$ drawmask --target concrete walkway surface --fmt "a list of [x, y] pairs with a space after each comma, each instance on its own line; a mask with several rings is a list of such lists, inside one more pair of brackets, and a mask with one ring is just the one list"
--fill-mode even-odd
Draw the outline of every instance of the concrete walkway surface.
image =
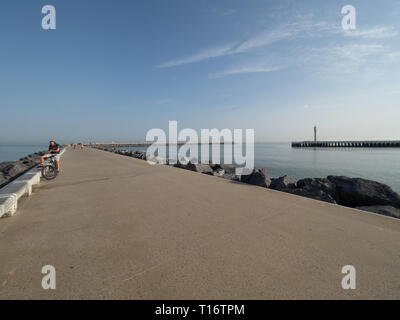
[[[67, 151], [62, 158], [62, 174], [53, 181], [45, 181], [35, 188], [32, 196], [22, 201], [15, 217], [0, 220], [0, 299], [262, 299], [400, 299], [400, 224], [398, 220], [239, 183], [166, 166], [149, 166], [147, 162], [98, 150], [86, 148]], [[56, 269], [56, 290], [44, 290], [41, 285], [43, 275], [41, 271], [44, 265], [53, 265]], [[344, 276], [341, 271], [344, 265], [353, 265], [356, 269], [356, 290], [344, 290], [340, 284]]]

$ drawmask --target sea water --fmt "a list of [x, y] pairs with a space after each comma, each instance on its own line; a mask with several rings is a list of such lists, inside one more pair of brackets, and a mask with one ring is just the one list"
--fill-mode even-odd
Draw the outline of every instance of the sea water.
[[[254, 146], [254, 164], [256, 168], [267, 168], [272, 178], [287, 175], [294, 180], [311, 177], [325, 177], [329, 175], [342, 175], [352, 177], [358, 177], [378, 181], [386, 184], [392, 187], [395, 191], [400, 193], [400, 148], [292, 148], [290, 143], [256, 143]], [[224, 145], [210, 145], [210, 161], [213, 153], [219, 150], [223, 162]], [[137, 150], [145, 150], [145, 147], [136, 147], [126, 148], [121, 149], [136, 151]], [[198, 153], [201, 154], [201, 147], [198, 147]], [[243, 146], [243, 155], [245, 155], [245, 147]]]
[[[378, 181], [386, 184], [392, 187], [395, 191], [400, 193], [400, 148], [394, 148], [291, 148], [290, 143], [256, 143], [254, 147], [254, 164], [256, 168], [267, 168], [272, 178], [287, 175], [294, 180], [297, 180], [308, 177], [325, 177], [329, 175], [343, 175], [353, 177], [358, 177]], [[17, 160], [28, 155], [38, 151], [47, 150], [48, 146], [39, 144], [35, 145], [0, 145], [0, 162]], [[210, 157], [219, 150], [223, 162], [224, 145], [210, 145], [209, 150]], [[120, 148], [134, 151], [147, 149], [144, 147], [136, 147], [126, 148]], [[202, 148], [196, 145], [200, 153]], [[243, 156], [245, 153], [245, 147], [243, 146]]]

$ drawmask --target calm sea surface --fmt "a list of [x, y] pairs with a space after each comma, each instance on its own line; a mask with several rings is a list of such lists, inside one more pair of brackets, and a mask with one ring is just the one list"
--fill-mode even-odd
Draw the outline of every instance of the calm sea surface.
[[[267, 168], [272, 178], [287, 175], [294, 180], [310, 177], [325, 177], [329, 175], [343, 175], [353, 177], [359, 177], [374, 180], [387, 184], [392, 187], [395, 191], [400, 193], [400, 149], [370, 148], [331, 148], [301, 149], [291, 148], [290, 143], [256, 143], [254, 150], [254, 161], [255, 167], [262, 168]], [[210, 147], [210, 157], [219, 148], [222, 159], [224, 146], [214, 145]], [[144, 147], [137, 147], [133, 148], [123, 148], [121, 149], [144, 150]], [[243, 146], [243, 154], [245, 154], [245, 149]], [[198, 148], [199, 154], [202, 148]]]
[[[400, 193], [400, 149], [362, 148], [328, 148], [306, 149], [293, 149], [289, 143], [255, 143], [255, 167], [266, 167], [272, 177], [278, 177], [283, 175], [287, 175], [296, 180], [307, 177], [325, 177], [328, 175], [344, 175], [354, 177], [360, 177], [378, 181], [389, 185], [396, 191]], [[16, 146], [8, 145], [0, 145], [0, 162], [7, 161], [13, 161], [32, 153], [43, 150], [47, 150], [48, 145], [20, 145]], [[214, 145], [210, 147], [210, 156], [219, 150], [223, 159], [223, 150], [224, 146]], [[132, 150], [144, 150], [144, 147], [129, 148]], [[245, 150], [243, 147], [243, 152], [245, 155]]]
[[0, 162], [9, 161], [14, 161], [36, 152], [46, 150], [48, 149], [48, 145], [1, 145], [0, 143]]

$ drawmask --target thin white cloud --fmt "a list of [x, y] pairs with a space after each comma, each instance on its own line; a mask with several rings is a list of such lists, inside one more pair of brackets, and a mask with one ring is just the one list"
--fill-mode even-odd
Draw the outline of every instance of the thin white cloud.
[[278, 66], [274, 66], [276, 67], [243, 67], [234, 69], [230, 69], [220, 72], [215, 73], [210, 75], [210, 78], [218, 78], [226, 76], [242, 74], [257, 73], [264, 73], [273, 72], [282, 69], [282, 67]]
[[[376, 77], [385, 73], [389, 65], [400, 61], [400, 51], [396, 51], [386, 45], [385, 39], [397, 37], [400, 33], [392, 26], [377, 26], [369, 28], [359, 28], [355, 30], [344, 31], [339, 25], [317, 20], [311, 15], [297, 17], [294, 22], [284, 24], [257, 34], [241, 42], [233, 42], [203, 50], [188, 56], [167, 61], [159, 65], [160, 69], [204, 61], [215, 58], [239, 54], [254, 52], [258, 49], [267, 47], [278, 42], [283, 41], [305, 38], [309, 39], [319, 37], [335, 36], [336, 43], [343, 43], [332, 46], [316, 48], [310, 50], [306, 47], [297, 47], [295, 53], [287, 51], [283, 57], [278, 57], [274, 64], [279, 66], [267, 66], [263, 63], [254, 64], [254, 58], [246, 64], [210, 74], [209, 79], [242, 74], [272, 72], [291, 65], [308, 65], [315, 75], [330, 76], [362, 73], [370, 78]], [[258, 50], [257, 55], [264, 52]], [[348, 42], [349, 37], [353, 42]]]
[[156, 67], [163, 68], [173, 67], [187, 64], [199, 62], [219, 57], [237, 54], [248, 52], [252, 50], [270, 45], [279, 41], [292, 38], [300, 34], [305, 31], [310, 32], [318, 32], [327, 28], [327, 25], [323, 23], [313, 23], [307, 20], [302, 20], [295, 23], [279, 26], [275, 29], [265, 31], [242, 42], [230, 43], [219, 46], [213, 47], [185, 57], [170, 60], [160, 64]]
[[175, 59], [165, 62], [157, 66], [157, 67], [161, 68], [165, 68], [178, 66], [207, 60], [209, 59], [227, 55], [232, 54], [232, 49], [234, 45], [232, 44], [227, 44], [225, 45], [211, 48], [186, 57]]
[[383, 53], [388, 51], [388, 47], [380, 44], [362, 44], [357, 43], [353, 44], [349, 44], [347, 45], [334, 47], [329, 49], [332, 57], [340, 59], [340, 60], [345, 59], [353, 61], [363, 61], [367, 58], [371, 56]]
[[258, 48], [267, 46], [279, 41], [289, 38], [296, 35], [299, 32], [295, 30], [285, 29], [277, 30], [267, 31], [244, 42], [236, 46], [233, 50], [234, 53], [241, 53], [249, 51]]
[[377, 39], [392, 38], [398, 36], [398, 32], [394, 27], [388, 26], [376, 26], [376, 27], [365, 29], [348, 30], [344, 31], [345, 36], [354, 37], [366, 39]]
[[319, 76], [329, 76], [349, 74], [356, 74], [360, 72], [367, 73], [372, 77], [374, 73], [375, 75], [382, 74], [382, 71], [379, 65], [383, 64], [387, 56], [392, 51], [389, 47], [378, 44], [351, 44], [317, 49], [313, 50], [315, 54], [314, 61], [318, 61], [316, 74]]

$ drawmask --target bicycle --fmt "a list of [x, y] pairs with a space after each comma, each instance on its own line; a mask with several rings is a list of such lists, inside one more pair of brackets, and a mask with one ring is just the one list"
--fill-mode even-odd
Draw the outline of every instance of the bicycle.
[[58, 174], [57, 167], [55, 160], [54, 161], [55, 155], [53, 155], [46, 158], [41, 170], [42, 176], [47, 180], [52, 180], [56, 178]]

